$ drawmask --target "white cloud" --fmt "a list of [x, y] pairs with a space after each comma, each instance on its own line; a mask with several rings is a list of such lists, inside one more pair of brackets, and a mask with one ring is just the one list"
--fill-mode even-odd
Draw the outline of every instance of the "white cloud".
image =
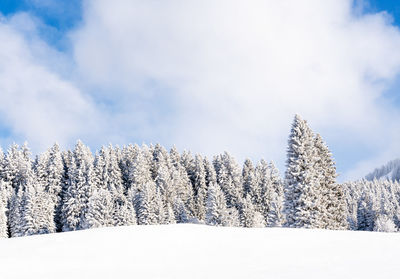
[[[99, 119], [95, 107], [90, 99], [86, 97], [73, 83], [62, 77], [60, 73], [67, 68], [65, 58], [38, 38], [36, 20], [26, 14], [21, 13], [7, 19], [3, 17], [0, 22], [0, 105], [1, 123], [11, 130], [13, 140], [20, 141], [28, 140], [35, 151], [40, 151], [57, 141], [62, 145], [69, 144], [77, 138], [87, 136], [87, 128], [93, 129], [96, 134], [95, 119]], [[3, 144], [7, 144], [10, 139], [3, 139]]]
[[42, 149], [56, 140], [67, 145], [81, 137], [93, 146], [110, 141], [120, 143], [135, 141], [160, 142], [167, 145], [175, 144], [181, 149], [186, 148], [212, 155], [227, 149], [240, 159], [244, 157], [274, 159], [283, 168], [286, 142], [293, 115], [299, 113], [310, 122], [313, 129], [321, 133], [331, 146], [338, 160], [339, 168], [350, 170], [344, 177], [356, 177], [364, 174], [377, 165], [400, 155], [399, 110], [381, 95], [400, 74], [400, 33], [386, 13], [363, 15], [351, 9], [351, 0], [219, 1], [187, 1], [87, 0], [83, 6], [82, 24], [68, 36], [73, 47], [72, 54], [59, 52], [41, 40], [38, 30], [43, 27], [39, 21], [26, 14], [19, 14], [0, 21], [0, 104], [1, 124], [9, 126], [15, 138], [28, 140], [35, 149]]
[[[283, 164], [286, 140], [294, 113], [300, 113], [338, 149], [358, 143], [368, 150], [383, 150], [378, 155], [392, 153], [400, 148], [394, 141], [400, 136], [399, 129], [393, 129], [400, 118], [390, 104], [382, 104], [380, 97], [399, 72], [400, 62], [400, 31], [390, 24], [390, 19], [386, 13], [363, 15], [352, 13], [352, 1], [343, 0], [227, 1], [115, 1], [86, 1], [82, 27], [72, 34], [75, 59], [87, 87], [115, 89], [103, 91], [103, 98], [124, 100], [124, 125], [133, 120], [132, 127], [140, 138], [154, 138], [168, 144], [175, 143], [179, 146], [213, 154], [227, 149], [239, 157], [247, 156], [271, 158]], [[135, 105], [143, 109], [138, 113], [128, 108]], [[376, 160], [376, 154], [362, 158]], [[160, 97], [169, 102], [163, 104], [157, 101]], [[155, 129], [148, 129], [151, 122]], [[169, 111], [164, 114], [165, 106]]]

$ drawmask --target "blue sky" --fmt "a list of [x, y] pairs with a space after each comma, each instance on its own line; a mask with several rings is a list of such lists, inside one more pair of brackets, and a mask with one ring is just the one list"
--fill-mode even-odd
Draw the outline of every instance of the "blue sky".
[[393, 0], [371, 0], [367, 1], [364, 1], [364, 7], [367, 12], [374, 12], [385, 11], [391, 14], [393, 17], [395, 24], [398, 25], [400, 24], [400, 5], [399, 1]]
[[[284, 167], [286, 142], [293, 114], [299, 113], [308, 120], [314, 130], [321, 133], [331, 148], [343, 179], [359, 177], [375, 166], [400, 156], [400, 132], [397, 126], [400, 110], [400, 59], [397, 54], [400, 43], [400, 1], [370, 1], [331, 0], [324, 2], [312, 0], [293, 1], [287, 6], [272, 1], [269, 5], [254, 3], [231, 5], [227, 2], [205, 4], [172, 2], [106, 1], [4, 0], [0, 4], [0, 12], [5, 16], [0, 27], [0, 38], [8, 42], [0, 48], [0, 54], [10, 60], [2, 63], [12, 70], [0, 70], [0, 90], [4, 92], [0, 98], [0, 141], [4, 149], [9, 143], [28, 140], [34, 152], [40, 152], [54, 140], [69, 148], [79, 137], [94, 149], [109, 142], [119, 144], [160, 142], [168, 147], [175, 143], [179, 149], [189, 149], [209, 155], [228, 150], [240, 160], [248, 156], [257, 161], [260, 157], [276, 161], [282, 172]], [[263, 18], [270, 12], [270, 19]]]
[[46, 0], [40, 1], [36, 0], [3, 0], [0, 4], [0, 11], [5, 15], [11, 15], [20, 12], [27, 12], [41, 19], [45, 24], [53, 27], [62, 32], [64, 32], [73, 27], [81, 20], [82, 14], [82, 2], [79, 0], [58, 1], [50, 0]]
[[[11, 15], [18, 12], [28, 12], [39, 18], [47, 25], [54, 27], [62, 33], [76, 26], [82, 19], [82, 0], [61, 0], [57, 1], [51, 0], [45, 0], [41, 1], [37, 0], [2, 0], [0, 3], [0, 10], [3, 15]], [[392, 16], [396, 25], [400, 25], [400, 2], [395, 0], [364, 0], [360, 1], [355, 1], [355, 5], [361, 4], [364, 12], [375, 12], [386, 11]]]

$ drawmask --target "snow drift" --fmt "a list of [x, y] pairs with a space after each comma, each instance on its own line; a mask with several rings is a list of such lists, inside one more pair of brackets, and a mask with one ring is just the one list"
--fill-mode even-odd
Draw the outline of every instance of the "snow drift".
[[400, 234], [367, 232], [269, 228], [233, 228], [186, 224], [175, 225], [137, 226], [95, 229], [73, 232], [6, 239], [0, 239], [0, 277], [9, 279], [24, 278], [154, 278], [319, 278], [397, 278], [400, 271], [398, 260], [400, 256]]

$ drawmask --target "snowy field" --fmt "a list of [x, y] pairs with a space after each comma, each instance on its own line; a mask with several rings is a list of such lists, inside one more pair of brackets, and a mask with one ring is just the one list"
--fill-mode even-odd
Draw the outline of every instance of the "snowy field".
[[213, 227], [186, 224], [182, 225], [152, 226], [139, 226], [95, 229], [84, 231], [26, 237], [0, 240], [0, 279], [19, 278], [184, 278], [352, 278], [399, 278], [400, 270], [400, 234], [387, 233], [268, 228], [256, 229]]

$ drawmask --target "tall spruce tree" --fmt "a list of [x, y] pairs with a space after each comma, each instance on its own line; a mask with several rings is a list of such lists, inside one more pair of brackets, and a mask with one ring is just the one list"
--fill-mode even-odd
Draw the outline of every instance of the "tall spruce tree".
[[136, 157], [133, 161], [128, 172], [131, 183], [128, 190], [128, 199], [131, 201], [136, 212], [137, 222], [140, 225], [159, 224], [164, 217], [163, 206], [160, 193], [152, 177], [150, 165], [148, 160], [148, 156], [146, 153], [150, 151], [143, 147], [138, 153]]
[[291, 227], [318, 228], [322, 228], [321, 213], [321, 193], [319, 183], [315, 169], [316, 157], [316, 151], [314, 145], [314, 138], [313, 133], [305, 120], [301, 119], [299, 115], [296, 114], [292, 127], [288, 142], [287, 159], [287, 168], [285, 178], [285, 187], [286, 201], [285, 208], [287, 221], [287, 225]]
[[63, 231], [71, 231], [85, 229], [87, 225], [87, 217], [89, 200], [95, 187], [94, 171], [93, 166], [93, 156], [88, 147], [87, 147], [80, 141], [78, 141], [75, 147], [68, 170], [68, 185], [66, 186], [66, 190], [63, 196], [62, 216], [63, 226]]
[[323, 228], [332, 229], [346, 229], [348, 226], [346, 218], [346, 206], [344, 198], [344, 193], [341, 185], [335, 182], [337, 177], [335, 163], [332, 157], [332, 155], [327, 146], [320, 135], [316, 134], [314, 141], [314, 145], [316, 150], [316, 157], [317, 159], [314, 167], [317, 174], [318, 183], [321, 191], [321, 219]]
[[[113, 225], [117, 226], [122, 225], [131, 225], [136, 224], [136, 218], [132, 203], [128, 199], [124, 194], [125, 190], [123, 183], [123, 179], [116, 152], [112, 146], [111, 146], [101, 148], [100, 152], [96, 155], [95, 164], [96, 184], [97, 184], [95, 193], [89, 204], [90, 219], [91, 219], [89, 226], [93, 225], [97, 227], [102, 226], [108, 226]], [[94, 218], [99, 218], [99, 220], [94, 220]]]
[[243, 193], [242, 176], [240, 169], [238, 165], [233, 158], [226, 151], [225, 153], [214, 158], [214, 166], [216, 171], [217, 177], [217, 182], [220, 186], [225, 195], [226, 200], [228, 208], [234, 208], [238, 209], [240, 199], [243, 197]]
[[64, 171], [64, 166], [62, 157], [59, 146], [56, 142], [49, 150], [48, 150], [38, 158], [35, 164], [35, 171], [38, 183], [47, 194], [52, 201], [54, 208], [52, 209], [53, 213], [53, 217], [57, 227], [61, 227], [61, 203], [62, 205], [61, 194], [63, 185]]

